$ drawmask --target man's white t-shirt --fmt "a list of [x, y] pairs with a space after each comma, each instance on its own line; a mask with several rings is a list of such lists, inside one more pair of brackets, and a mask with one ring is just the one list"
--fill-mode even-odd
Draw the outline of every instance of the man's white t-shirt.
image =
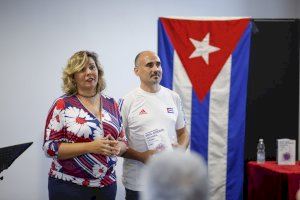
[[[161, 86], [159, 91], [155, 93], [150, 93], [138, 88], [134, 90], [124, 97], [123, 101], [120, 105], [123, 124], [128, 141], [129, 147], [137, 151], [142, 152], [155, 148], [160, 150], [170, 148], [173, 143], [177, 144], [177, 135], [176, 130], [183, 128], [186, 124], [180, 98], [178, 94], [173, 91]], [[124, 159], [123, 168], [123, 184], [128, 189], [136, 191], [143, 191], [143, 184], [141, 178], [141, 172], [144, 165], [142, 162], [130, 159]]]

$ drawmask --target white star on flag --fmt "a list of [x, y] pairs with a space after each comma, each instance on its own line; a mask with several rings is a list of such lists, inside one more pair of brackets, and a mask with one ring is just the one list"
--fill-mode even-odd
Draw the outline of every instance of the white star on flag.
[[214, 52], [220, 50], [220, 48], [213, 46], [212, 46], [209, 44], [210, 36], [208, 32], [202, 41], [199, 41], [191, 38], [189, 38], [191, 42], [192, 42], [195, 47], [195, 49], [193, 53], [191, 54], [189, 58], [202, 57], [206, 63], [207, 65], [209, 62], [209, 54]]

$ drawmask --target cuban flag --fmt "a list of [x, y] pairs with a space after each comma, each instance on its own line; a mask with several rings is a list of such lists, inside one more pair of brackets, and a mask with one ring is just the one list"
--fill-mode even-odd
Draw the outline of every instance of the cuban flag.
[[167, 18], [161, 17], [158, 22], [158, 53], [162, 63], [163, 72], [162, 85], [174, 90], [180, 95], [187, 120], [187, 128], [191, 135], [191, 150], [198, 152], [206, 159], [209, 171], [210, 195], [210, 200], [225, 200], [242, 199], [243, 182], [245, 121], [247, 86], [251, 29], [250, 18], [194, 18], [190, 19], [176, 18]]

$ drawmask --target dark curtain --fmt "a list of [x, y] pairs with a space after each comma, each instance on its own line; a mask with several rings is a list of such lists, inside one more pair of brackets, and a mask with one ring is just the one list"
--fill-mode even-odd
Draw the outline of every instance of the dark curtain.
[[[265, 143], [267, 160], [276, 160], [276, 139], [283, 138], [296, 139], [296, 151], [298, 154], [298, 144], [299, 88], [299, 20], [295, 19], [253, 19], [253, 31], [251, 45], [248, 86], [247, 103], [246, 128], [245, 145], [245, 164], [250, 160], [256, 160], [257, 144], [259, 138], [263, 138]], [[244, 185], [246, 188], [247, 178], [245, 175]]]

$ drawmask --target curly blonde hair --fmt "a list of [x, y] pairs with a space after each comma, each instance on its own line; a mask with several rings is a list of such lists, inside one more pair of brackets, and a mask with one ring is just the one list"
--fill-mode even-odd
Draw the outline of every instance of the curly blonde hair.
[[97, 67], [98, 71], [98, 80], [96, 88], [96, 91], [102, 92], [105, 88], [104, 73], [103, 69], [100, 64], [98, 60], [98, 57], [96, 53], [87, 51], [79, 51], [72, 55], [67, 64], [63, 70], [62, 80], [63, 80], [62, 90], [68, 95], [70, 95], [77, 94], [77, 90], [76, 83], [74, 78], [74, 74], [82, 70], [87, 62], [88, 62], [89, 58], [93, 59]]

